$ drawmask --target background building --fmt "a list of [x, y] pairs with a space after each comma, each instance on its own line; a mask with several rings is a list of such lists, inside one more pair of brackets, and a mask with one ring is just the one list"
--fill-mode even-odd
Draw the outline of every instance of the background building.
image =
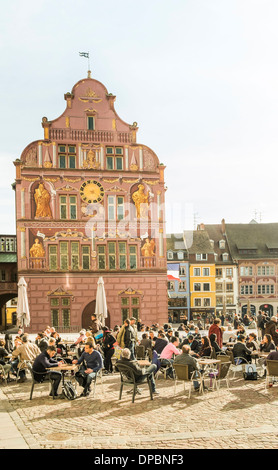
[[181, 323], [188, 319], [190, 315], [190, 295], [189, 272], [189, 268], [188, 255], [183, 238], [183, 234], [167, 234], [167, 256], [168, 290], [168, 311], [169, 321], [172, 323]]
[[14, 316], [10, 315], [6, 316], [6, 303], [17, 297], [17, 270], [16, 237], [15, 235], [0, 235], [0, 271], [1, 275], [0, 280], [0, 329], [4, 330], [12, 325], [14, 320]]

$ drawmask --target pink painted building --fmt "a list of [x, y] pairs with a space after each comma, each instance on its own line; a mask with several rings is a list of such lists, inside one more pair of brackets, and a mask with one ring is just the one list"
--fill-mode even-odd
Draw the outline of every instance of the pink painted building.
[[114, 107], [116, 97], [107, 91], [104, 85], [91, 77], [88, 71], [88, 78], [79, 81], [70, 92], [65, 94], [66, 108], [59, 118], [50, 121], [44, 116], [42, 123], [44, 138], [31, 143], [24, 149], [20, 158], [14, 162], [16, 169], [16, 203], [18, 276], [24, 276], [27, 283], [31, 318], [30, 332], [38, 332], [47, 325], [53, 325], [60, 331], [76, 331], [91, 324], [90, 315], [94, 312], [98, 277], [103, 277], [106, 292], [109, 316], [106, 322], [111, 327], [122, 323], [125, 318], [135, 316], [148, 326], [155, 322], [162, 324], [167, 321], [167, 287], [166, 242], [164, 203], [165, 192], [164, 177], [164, 167], [150, 148], [137, 142], [137, 123], [127, 124], [117, 114]]

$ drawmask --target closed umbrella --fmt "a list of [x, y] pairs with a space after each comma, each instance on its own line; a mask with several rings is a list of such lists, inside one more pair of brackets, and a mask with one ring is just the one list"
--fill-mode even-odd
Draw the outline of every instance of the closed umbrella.
[[27, 284], [24, 278], [22, 276], [19, 280], [18, 285], [18, 293], [17, 314], [17, 323], [18, 327], [19, 325], [27, 327], [30, 325], [30, 315], [28, 302], [27, 291]]
[[103, 326], [105, 325], [105, 320], [107, 317], [107, 306], [106, 297], [103, 278], [101, 277], [100, 277], [97, 284], [96, 304], [95, 309], [95, 314]]

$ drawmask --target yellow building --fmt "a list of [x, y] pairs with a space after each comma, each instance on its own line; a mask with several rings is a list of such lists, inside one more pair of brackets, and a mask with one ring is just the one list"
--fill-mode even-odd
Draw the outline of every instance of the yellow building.
[[205, 319], [211, 315], [215, 314], [216, 300], [215, 271], [215, 264], [214, 251], [207, 232], [202, 228], [193, 232], [193, 238], [192, 233], [185, 236], [189, 257], [190, 293], [190, 316], [191, 320], [196, 320], [200, 317], [205, 323]]

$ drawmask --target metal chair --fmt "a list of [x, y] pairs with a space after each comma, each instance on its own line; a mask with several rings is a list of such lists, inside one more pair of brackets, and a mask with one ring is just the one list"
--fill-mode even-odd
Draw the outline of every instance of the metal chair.
[[95, 393], [96, 389], [97, 379], [100, 378], [102, 390], [102, 395], [103, 393], [103, 378], [102, 369], [99, 369], [96, 374], [93, 380], [93, 398], [95, 398]]
[[7, 385], [7, 381], [9, 376], [9, 372], [6, 372], [3, 365], [0, 364], [0, 374], [2, 377], [5, 385]]
[[27, 360], [22, 360], [24, 361], [21, 361], [19, 365], [17, 371], [16, 380], [17, 382], [20, 378], [20, 371], [24, 371], [23, 370], [27, 371], [28, 370], [29, 372], [29, 365], [32, 366], [32, 362]]
[[243, 369], [246, 363], [247, 365], [248, 363], [248, 361], [243, 357], [237, 357], [235, 358], [232, 351], [227, 351], [228, 356], [230, 357], [231, 365], [231, 369], [233, 372], [234, 373], [233, 378], [235, 378], [236, 371], [237, 372], [242, 372], [243, 374]]
[[212, 380], [212, 388], [218, 389], [219, 392], [221, 381], [225, 380], [227, 388], [229, 389], [229, 374], [230, 370], [231, 362], [222, 362], [217, 365], [216, 374], [215, 372], [211, 372], [211, 374], [208, 370], [208, 375]]
[[273, 378], [278, 377], [278, 360], [268, 360], [267, 358], [266, 363], [266, 376], [265, 387], [266, 389], [269, 385], [270, 378], [275, 379]]
[[54, 401], [54, 382], [50, 380], [50, 373], [36, 372], [36, 376], [40, 376], [42, 377], [42, 381], [35, 379], [34, 372], [32, 367], [31, 364], [28, 364], [28, 371], [30, 372], [32, 379], [32, 384], [30, 394], [30, 400], [32, 400], [32, 398], [35, 384], [36, 385], [43, 384], [47, 381], [49, 380], [51, 384], [51, 391]]
[[191, 377], [189, 377], [189, 374], [188, 365], [182, 364], [177, 364], [173, 364], [175, 380], [175, 386], [174, 393], [176, 396], [176, 386], [178, 381], [182, 381], [184, 384], [184, 393], [185, 391], [185, 386], [186, 382], [190, 383], [188, 399], [189, 397], [190, 399], [192, 386], [194, 387], [193, 381], [200, 379], [199, 392], [200, 394], [203, 390], [203, 382], [202, 377], [199, 371], [198, 370], [194, 371], [191, 373]]
[[[122, 397], [122, 393], [124, 386], [128, 386], [129, 388], [132, 384], [133, 386], [132, 401], [134, 404], [137, 387], [136, 379], [134, 371], [127, 365], [121, 364], [117, 364], [117, 370], [119, 371], [121, 379], [120, 386], [120, 390], [119, 399], [120, 401]], [[144, 382], [140, 382], [140, 384], [145, 382], [146, 381], [147, 381], [149, 388], [150, 395], [150, 399], [153, 400], [153, 395], [151, 383], [150, 378], [150, 376], [147, 376]]]

